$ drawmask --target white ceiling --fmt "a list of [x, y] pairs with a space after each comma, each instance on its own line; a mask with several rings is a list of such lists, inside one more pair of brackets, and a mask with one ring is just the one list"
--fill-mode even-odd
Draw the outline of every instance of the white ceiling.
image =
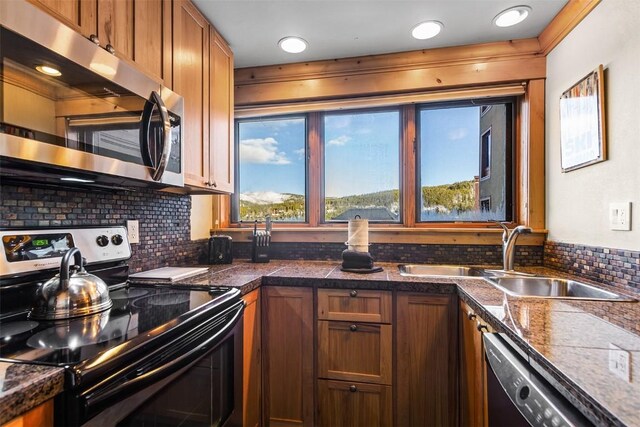
[[[534, 37], [540, 33], [567, 2], [566, 0], [310, 0], [193, 0], [195, 4], [230, 44], [235, 56], [236, 68], [359, 56]], [[529, 5], [532, 10], [528, 18], [521, 24], [508, 28], [498, 28], [492, 24], [493, 18], [501, 11], [517, 5]], [[411, 37], [411, 30], [416, 24], [427, 20], [436, 20], [444, 23], [444, 29], [437, 37], [427, 40], [417, 40]], [[280, 50], [276, 42], [288, 35], [300, 36], [309, 43], [307, 50], [299, 54], [289, 54]]]

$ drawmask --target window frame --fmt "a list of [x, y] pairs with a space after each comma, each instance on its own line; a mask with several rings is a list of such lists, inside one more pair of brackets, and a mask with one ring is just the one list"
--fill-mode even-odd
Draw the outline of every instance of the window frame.
[[[489, 126], [485, 131], [481, 133], [480, 138], [480, 155], [479, 180], [481, 181], [489, 179], [491, 176], [491, 164], [492, 158], [491, 154], [492, 142], [492, 126]], [[488, 135], [487, 152], [487, 171], [486, 175], [483, 175], [484, 170], [483, 165], [483, 161], [484, 143], [484, 139], [485, 135]]]
[[381, 221], [369, 220], [369, 224], [390, 225], [400, 226], [404, 225], [404, 202], [403, 179], [403, 152], [404, 148], [403, 105], [396, 105], [394, 106], [387, 106], [341, 110], [336, 110], [326, 111], [319, 113], [320, 119], [320, 138], [319, 145], [320, 169], [319, 173], [320, 183], [320, 196], [319, 205], [320, 209], [318, 221], [318, 225], [335, 225], [346, 224], [349, 220], [326, 220], [325, 205], [326, 196], [325, 193], [326, 173], [325, 154], [325, 119], [327, 115], [349, 115], [366, 113], [385, 112], [398, 112], [398, 174], [399, 208], [397, 221]]
[[241, 227], [244, 224], [254, 224], [254, 221], [246, 222], [240, 219], [240, 123], [271, 121], [301, 118], [304, 119], [304, 135], [305, 163], [304, 167], [305, 171], [305, 192], [304, 196], [305, 202], [305, 216], [304, 221], [274, 221], [274, 224], [285, 224], [289, 226], [296, 225], [309, 225], [310, 211], [309, 190], [310, 192], [310, 164], [309, 160], [310, 156], [309, 143], [310, 126], [309, 124], [310, 118], [308, 113], [293, 113], [291, 114], [253, 117], [249, 118], [239, 118], [234, 120], [234, 148], [238, 154], [235, 156], [234, 167], [235, 180], [234, 181], [234, 192], [230, 197], [230, 224], [236, 224]]
[[[519, 97], [513, 96], [505, 97], [476, 98], [463, 100], [441, 101], [417, 104], [415, 108], [415, 123], [414, 154], [413, 163], [415, 168], [413, 177], [414, 181], [414, 227], [439, 227], [453, 225], [460, 227], [471, 227], [487, 223], [483, 221], [422, 221], [421, 216], [421, 206], [422, 202], [420, 170], [421, 149], [420, 132], [421, 126], [420, 119], [421, 111], [429, 109], [458, 108], [471, 106], [498, 105], [503, 105], [507, 106], [505, 127], [511, 130], [505, 133], [506, 143], [505, 162], [506, 166], [505, 191], [507, 198], [505, 205], [505, 223], [515, 223], [517, 218], [518, 195], [516, 194], [517, 168], [517, 149], [516, 145], [518, 129], [517, 117]], [[488, 108], [485, 113], [492, 110]]]

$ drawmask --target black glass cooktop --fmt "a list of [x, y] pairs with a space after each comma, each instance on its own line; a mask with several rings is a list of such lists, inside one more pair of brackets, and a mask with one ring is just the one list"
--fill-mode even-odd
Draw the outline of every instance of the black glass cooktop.
[[31, 321], [24, 313], [0, 320], [0, 359], [64, 366], [76, 364], [94, 357], [110, 349], [135, 341], [138, 346], [148, 340], [160, 338], [174, 327], [181, 324], [198, 315], [202, 308], [215, 304], [215, 300], [220, 298], [229, 292], [230, 288], [200, 289], [180, 289], [161, 287], [141, 287], [137, 286], [111, 291], [110, 295], [114, 307], [99, 314], [61, 321]]

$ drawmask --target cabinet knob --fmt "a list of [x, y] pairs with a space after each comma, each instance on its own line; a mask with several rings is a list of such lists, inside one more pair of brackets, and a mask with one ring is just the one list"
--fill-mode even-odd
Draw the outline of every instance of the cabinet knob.
[[356, 290], [352, 290], [351, 292], [350, 290], [350, 296], [353, 297], [357, 297], [358, 293]]
[[352, 332], [356, 332], [357, 330], [357, 325], [353, 324], [351, 326], [350, 324], [350, 329]]
[[205, 186], [210, 187], [211, 185], [212, 184], [208, 181], [205, 181], [204, 184]]
[[471, 320], [475, 319], [477, 317], [473, 312], [469, 311], [467, 314], [468, 319]]
[[94, 44], [99, 45], [99, 40], [97, 36], [98, 35], [92, 34], [89, 36], [89, 40], [94, 43]]
[[477, 324], [477, 330], [481, 332], [488, 332], [488, 326], [485, 324], [480, 323], [480, 321], [478, 321]]
[[213, 187], [217, 187], [217, 184], [215, 180], [212, 184]]
[[113, 45], [109, 44], [107, 44], [105, 48], [109, 53], [113, 55], [116, 51]]
[[351, 385], [349, 388], [349, 391], [353, 393], [353, 392], [357, 392], [357, 387], [355, 385]]

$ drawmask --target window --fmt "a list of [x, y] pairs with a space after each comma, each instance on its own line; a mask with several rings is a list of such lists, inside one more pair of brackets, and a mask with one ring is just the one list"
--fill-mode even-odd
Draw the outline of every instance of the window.
[[390, 111], [370, 110], [361, 112], [337, 113], [326, 113], [324, 119], [324, 221], [346, 221], [358, 215], [365, 220], [385, 222], [400, 222], [400, 111], [396, 109]]
[[306, 145], [307, 137], [306, 120], [304, 116], [237, 120], [236, 139], [238, 158], [236, 178], [236, 188], [233, 206], [234, 221], [247, 221], [262, 220], [269, 213], [274, 221], [293, 222], [304, 222], [306, 218]]
[[501, 102], [489, 102], [475, 102], [423, 105], [418, 108], [418, 142], [416, 180], [417, 221], [437, 221], [452, 222], [498, 220], [511, 220], [512, 214], [512, 101]]
[[490, 174], [491, 163], [491, 128], [490, 128], [483, 133], [482, 134], [480, 144], [480, 180], [484, 179], [489, 178]]

